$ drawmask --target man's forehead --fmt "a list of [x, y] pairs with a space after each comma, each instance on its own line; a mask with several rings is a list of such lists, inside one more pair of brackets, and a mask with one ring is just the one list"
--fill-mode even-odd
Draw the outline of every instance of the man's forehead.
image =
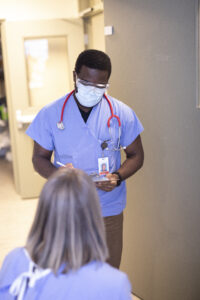
[[[106, 70], [100, 70], [95, 68], [91, 68], [84, 65], [83, 65], [80, 70], [79, 74], [77, 75], [81, 75], [88, 78], [95, 79], [95, 78], [101, 81], [106, 82], [107, 82], [108, 78], [108, 71]], [[82, 79], [87, 79], [85, 78], [84, 78]]]

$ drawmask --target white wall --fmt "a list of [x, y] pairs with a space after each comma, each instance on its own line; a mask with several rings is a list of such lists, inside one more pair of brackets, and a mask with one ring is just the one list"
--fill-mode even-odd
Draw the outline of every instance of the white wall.
[[0, 0], [0, 20], [23, 20], [40, 19], [63, 18], [72, 18], [77, 16], [78, 10], [78, 0], [55, 0], [57, 1], [51, 0]]

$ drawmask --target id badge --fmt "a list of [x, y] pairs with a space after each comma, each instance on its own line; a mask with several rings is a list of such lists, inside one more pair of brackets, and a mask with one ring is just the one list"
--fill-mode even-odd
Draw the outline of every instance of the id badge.
[[109, 173], [109, 161], [108, 157], [101, 157], [103, 158], [98, 158], [98, 163], [99, 175], [105, 175]]

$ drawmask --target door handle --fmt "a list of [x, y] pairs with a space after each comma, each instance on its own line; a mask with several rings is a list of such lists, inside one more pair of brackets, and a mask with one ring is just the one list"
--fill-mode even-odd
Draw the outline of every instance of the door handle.
[[33, 120], [35, 118], [36, 114], [33, 114], [23, 115], [21, 110], [17, 110], [16, 113], [16, 117], [17, 125], [19, 129], [23, 127], [24, 124], [30, 124]]

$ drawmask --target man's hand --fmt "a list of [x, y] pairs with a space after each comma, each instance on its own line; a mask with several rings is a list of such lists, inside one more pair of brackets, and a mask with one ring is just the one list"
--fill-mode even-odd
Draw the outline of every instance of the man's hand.
[[74, 169], [74, 167], [72, 163], [68, 163], [64, 166], [71, 169]]
[[96, 182], [96, 187], [104, 191], [109, 192], [113, 190], [117, 185], [117, 180], [119, 179], [117, 174], [112, 174], [110, 173], [105, 176], [109, 179], [108, 181]]

